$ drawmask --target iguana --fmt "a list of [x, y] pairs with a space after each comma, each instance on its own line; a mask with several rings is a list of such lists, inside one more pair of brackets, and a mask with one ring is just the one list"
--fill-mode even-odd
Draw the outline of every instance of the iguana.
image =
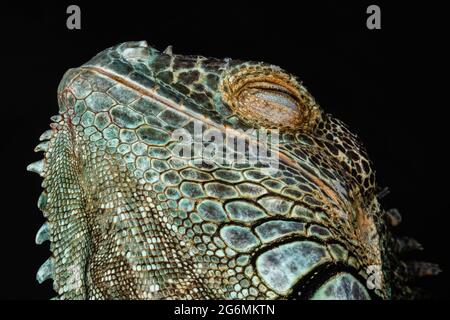
[[[378, 200], [380, 193], [371, 162], [359, 139], [344, 123], [325, 113], [300, 81], [279, 67], [264, 63], [173, 54], [171, 47], [161, 52], [142, 41], [124, 43], [105, 50], [80, 67], [66, 72], [58, 88], [59, 114], [51, 118], [51, 128], [42, 135], [36, 150], [45, 152], [44, 159], [28, 166], [28, 170], [37, 172], [44, 178], [38, 204], [47, 220], [36, 235], [36, 243], [50, 242], [51, 256], [37, 272], [38, 282], [51, 278], [58, 299], [383, 299], [413, 297], [415, 291], [406, 283], [413, 274], [433, 274], [439, 271], [437, 266], [424, 263], [404, 263], [398, 252], [421, 247], [415, 240], [394, 238], [390, 230], [400, 219], [396, 210], [383, 210]], [[265, 150], [268, 160], [249, 161], [252, 150]], [[236, 140], [244, 141], [243, 148], [232, 149]]]

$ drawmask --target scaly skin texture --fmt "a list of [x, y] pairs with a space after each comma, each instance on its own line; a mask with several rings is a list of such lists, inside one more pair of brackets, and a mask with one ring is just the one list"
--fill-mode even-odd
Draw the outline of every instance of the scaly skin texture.
[[[342, 122], [324, 113], [304, 87], [292, 76], [277, 67], [265, 63], [175, 55], [170, 50], [160, 52], [143, 42], [128, 42], [103, 51], [81, 67], [68, 70], [58, 87], [59, 115], [52, 118], [51, 130], [44, 133], [36, 150], [45, 152], [45, 159], [29, 166], [29, 170], [39, 172], [44, 178], [39, 206], [48, 221], [37, 234], [38, 244], [50, 239], [52, 255], [38, 272], [37, 279], [43, 281], [51, 277], [59, 299], [183, 299], [231, 298], [254, 299], [316, 298], [348, 299], [391, 298], [395, 284], [392, 280], [392, 240], [384, 222], [384, 212], [379, 206], [374, 172], [366, 153], [359, 140]], [[252, 164], [193, 162], [198, 155], [184, 157], [174, 152], [177, 142], [173, 134], [175, 130], [183, 128], [192, 133], [196, 124], [223, 133], [227, 129], [252, 143], [256, 143], [247, 129], [280, 129], [279, 143], [269, 147], [280, 160], [278, 169]], [[375, 291], [366, 286], [373, 267], [378, 271]]]

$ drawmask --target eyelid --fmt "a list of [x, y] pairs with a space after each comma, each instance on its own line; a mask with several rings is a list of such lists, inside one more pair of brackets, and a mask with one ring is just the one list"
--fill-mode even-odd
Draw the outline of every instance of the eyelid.
[[266, 91], [267, 92], [256, 92], [255, 95], [256, 96], [268, 101], [282, 105], [286, 106], [293, 110], [297, 109], [297, 103], [292, 98], [292, 97], [283, 93]]
[[287, 94], [291, 94], [291, 92], [287, 89], [281, 85], [275, 83], [260, 81], [254, 81], [256, 82], [251, 82], [246, 85], [250, 88], [264, 89], [269, 90], [274, 90], [286, 93]]

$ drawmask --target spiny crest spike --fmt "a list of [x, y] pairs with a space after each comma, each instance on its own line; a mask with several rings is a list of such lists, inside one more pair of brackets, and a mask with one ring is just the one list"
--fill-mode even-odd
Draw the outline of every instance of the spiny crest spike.
[[49, 240], [49, 231], [47, 223], [44, 223], [40, 228], [36, 234], [35, 243], [39, 245], [43, 243], [48, 240]]
[[39, 152], [44, 151], [42, 152], [47, 152], [49, 147], [50, 142], [48, 141], [44, 141], [42, 142], [36, 146], [34, 150], [35, 152]]
[[438, 264], [420, 261], [412, 261], [407, 263], [408, 270], [411, 277], [417, 277], [432, 276], [437, 275], [443, 271], [441, 269]]
[[37, 161], [27, 166], [27, 171], [38, 173], [39, 175], [43, 176], [44, 170], [44, 165], [45, 163], [43, 159], [38, 161]]
[[168, 45], [170, 46], [167, 46], [165, 50], [162, 52], [168, 55], [173, 55], [173, 49], [172, 45]]
[[406, 237], [396, 238], [396, 243], [395, 248], [396, 246], [396, 251], [400, 253], [405, 253], [413, 251], [419, 251], [423, 250], [423, 246], [416, 240], [412, 238]]
[[63, 118], [62, 116], [58, 114], [59, 115], [55, 115], [50, 118], [51, 120], [52, 121], [56, 123], [60, 122], [64, 119]]
[[400, 224], [402, 220], [402, 217], [398, 210], [394, 208], [393, 208], [386, 211], [386, 217], [389, 224], [394, 227]]
[[50, 129], [46, 131], [42, 134], [41, 135], [39, 139], [40, 141], [49, 140], [50, 140], [53, 134], [53, 130]]
[[46, 280], [52, 278], [53, 272], [54, 271], [52, 258], [50, 256], [41, 266], [38, 271], [36, 277], [36, 279], [40, 284]]

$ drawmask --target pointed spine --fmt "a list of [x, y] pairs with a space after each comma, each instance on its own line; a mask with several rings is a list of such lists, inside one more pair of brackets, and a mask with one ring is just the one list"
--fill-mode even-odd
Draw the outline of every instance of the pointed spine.
[[54, 269], [53, 266], [53, 262], [51, 257], [49, 257], [41, 266], [38, 271], [36, 275], [36, 279], [40, 284], [44, 282], [46, 280], [52, 278]]
[[46, 241], [50, 240], [49, 239], [49, 231], [47, 223], [44, 223], [38, 231], [36, 235], [35, 242], [36, 244], [40, 245]]
[[38, 173], [39, 175], [44, 176], [44, 164], [45, 164], [43, 159], [38, 161], [37, 161], [27, 166], [27, 171]]
[[165, 50], [162, 52], [168, 55], [173, 55], [173, 49], [172, 45], [168, 45], [170, 46], [167, 46]]
[[59, 115], [55, 115], [50, 118], [51, 120], [52, 121], [56, 123], [58, 123], [62, 121], [63, 119], [63, 117], [62, 116], [58, 114]]
[[395, 248], [398, 253], [405, 253], [413, 251], [419, 251], [423, 250], [423, 246], [416, 240], [412, 238], [406, 237], [400, 237], [402, 238], [397, 238], [395, 244]]
[[400, 213], [397, 209], [393, 208], [386, 211], [386, 217], [389, 224], [393, 227], [394, 227], [400, 224], [402, 220], [402, 217]]
[[35, 152], [39, 152], [44, 151], [42, 152], [47, 152], [49, 147], [50, 142], [48, 141], [44, 141], [42, 142], [36, 146], [34, 150]]
[[408, 271], [411, 278], [415, 278], [419, 277], [430, 276], [438, 275], [442, 271], [439, 265], [432, 263], [420, 261], [411, 261], [407, 263], [407, 265]]
[[42, 134], [41, 135], [39, 139], [41, 141], [50, 140], [53, 134], [53, 130], [48, 130], [46, 131]]

